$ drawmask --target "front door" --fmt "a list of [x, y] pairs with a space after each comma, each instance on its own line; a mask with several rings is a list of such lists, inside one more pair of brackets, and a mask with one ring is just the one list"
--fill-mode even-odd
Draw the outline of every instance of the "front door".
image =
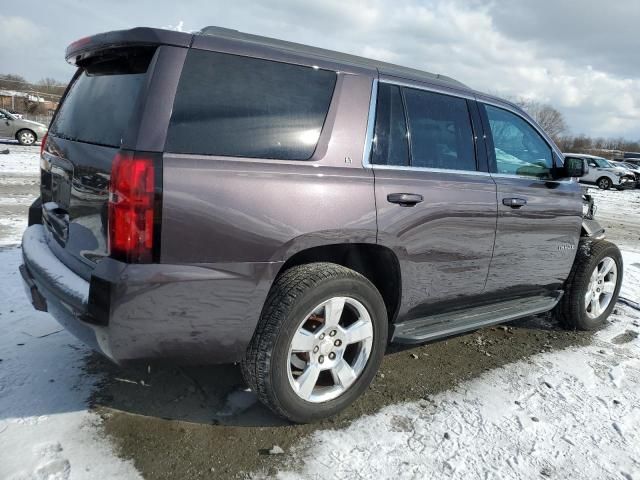
[[[487, 293], [502, 296], [528, 296], [545, 293], [561, 288], [569, 273], [578, 247], [582, 217], [581, 187], [575, 180], [553, 180], [551, 170], [554, 165], [554, 153], [550, 144], [538, 130], [522, 116], [510, 109], [479, 103], [481, 114], [486, 131], [486, 139], [490, 167], [497, 186], [498, 214], [495, 247], [486, 288]], [[561, 158], [557, 151], [555, 158]]]
[[12, 120], [8, 118], [8, 116], [2, 112], [0, 112], [0, 138], [13, 138], [13, 131]]
[[370, 164], [374, 171], [378, 229], [378, 243], [392, 249], [400, 260], [402, 276], [402, 309], [397, 317], [399, 321], [432, 315], [445, 309], [462, 308], [482, 295], [485, 284], [493, 249], [496, 222], [496, 186], [486, 169], [486, 156], [476, 157], [476, 139], [471, 119], [473, 103], [464, 98], [390, 83], [380, 83], [378, 88], [377, 109]]

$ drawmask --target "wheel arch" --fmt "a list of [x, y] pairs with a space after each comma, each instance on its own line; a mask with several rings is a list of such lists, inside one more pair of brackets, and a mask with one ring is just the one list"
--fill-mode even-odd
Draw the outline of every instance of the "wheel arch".
[[277, 274], [276, 279], [284, 272], [292, 267], [304, 264], [319, 262], [328, 262], [337, 264], [353, 270], [359, 273], [369, 280], [378, 290], [383, 298], [387, 311], [389, 323], [393, 323], [397, 315], [401, 299], [401, 276], [399, 262], [394, 252], [390, 249], [380, 245], [368, 243], [343, 243], [315, 246], [298, 251], [286, 260]]
[[32, 133], [34, 133], [33, 134], [37, 142], [39, 138], [36, 132], [33, 130], [27, 127], [23, 127], [19, 129], [18, 129], [15, 134], [14, 137], [17, 141], [20, 133], [20, 132], [24, 131], [28, 131]]

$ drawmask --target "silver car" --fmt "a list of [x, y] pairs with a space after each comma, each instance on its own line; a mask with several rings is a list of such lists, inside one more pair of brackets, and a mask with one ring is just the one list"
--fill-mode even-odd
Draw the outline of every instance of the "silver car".
[[16, 139], [22, 145], [34, 145], [36, 141], [41, 140], [48, 131], [48, 127], [44, 124], [19, 118], [15, 115], [4, 109], [0, 109], [0, 138], [7, 138]]

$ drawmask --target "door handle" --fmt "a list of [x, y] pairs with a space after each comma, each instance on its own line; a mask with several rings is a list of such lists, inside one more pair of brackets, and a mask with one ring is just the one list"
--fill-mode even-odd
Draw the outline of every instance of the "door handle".
[[388, 202], [398, 204], [404, 207], [411, 207], [423, 201], [423, 196], [419, 194], [405, 193], [392, 193], [387, 195]]
[[508, 206], [514, 209], [518, 209], [527, 204], [527, 203], [526, 199], [520, 198], [503, 198], [502, 202], [504, 206]]

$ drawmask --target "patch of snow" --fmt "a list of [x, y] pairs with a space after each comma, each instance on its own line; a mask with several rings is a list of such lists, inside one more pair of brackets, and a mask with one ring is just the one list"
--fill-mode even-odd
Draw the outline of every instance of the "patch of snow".
[[0, 236], [0, 246], [7, 246], [20, 244], [23, 232], [24, 232], [27, 226], [27, 218], [23, 216], [20, 217], [16, 216], [9, 216], [7, 217], [0, 218], [0, 232], [3, 232]]
[[[390, 406], [373, 415], [361, 418], [344, 430], [317, 431], [295, 451], [291, 459], [302, 467], [276, 475], [279, 480], [325, 478], [329, 470], [334, 478], [416, 479], [429, 478], [437, 479], [569, 478], [591, 479], [614, 478], [640, 478], [640, 337], [628, 334], [624, 343], [611, 342], [623, 332], [639, 332], [640, 311], [618, 304], [609, 326], [596, 334], [592, 345], [539, 355], [492, 371], [424, 401]], [[635, 262], [635, 254], [625, 253], [624, 293], [637, 301], [640, 294], [640, 263]]]
[[10, 154], [0, 154], [0, 174], [40, 175], [40, 167], [39, 146], [22, 146], [16, 143], [1, 142], [0, 145], [0, 151], [9, 149]]
[[87, 400], [100, 378], [86, 373], [83, 369], [89, 350], [59, 326], [50, 315], [35, 311], [24, 294], [18, 267], [21, 262], [21, 253], [18, 248], [0, 250], [0, 291], [2, 295], [0, 310], [0, 477], [4, 480], [45, 479], [55, 480], [108, 478], [129, 479], [141, 478], [131, 463], [118, 458], [100, 430], [100, 417], [88, 411]]

